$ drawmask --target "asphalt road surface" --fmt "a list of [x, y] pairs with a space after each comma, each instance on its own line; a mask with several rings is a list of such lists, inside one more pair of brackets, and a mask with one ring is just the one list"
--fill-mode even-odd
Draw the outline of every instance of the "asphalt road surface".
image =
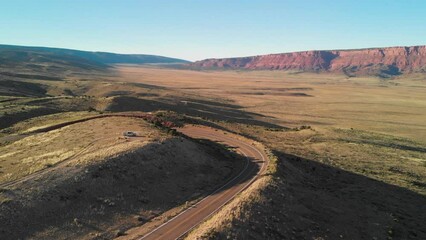
[[[206, 139], [219, 142], [236, 148], [239, 152], [247, 157], [247, 161], [245, 166], [241, 172], [224, 185], [191, 207], [187, 209], [168, 221], [142, 236], [134, 239], [142, 239], [146, 240], [155, 239], [162, 239], [166, 240], [171, 239], [177, 239], [182, 237], [209, 217], [231, 200], [239, 193], [249, 186], [257, 177], [265, 171], [267, 164], [267, 155], [252, 145], [229, 135], [221, 131], [217, 131], [212, 128], [193, 126], [188, 126], [179, 130], [179, 131], [190, 137]], [[127, 237], [132, 239], [132, 236]]]

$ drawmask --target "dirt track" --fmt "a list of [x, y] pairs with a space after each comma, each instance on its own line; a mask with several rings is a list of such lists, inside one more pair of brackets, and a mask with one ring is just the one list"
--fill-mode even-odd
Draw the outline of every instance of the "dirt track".
[[239, 139], [227, 136], [226, 133], [210, 128], [194, 126], [188, 126], [178, 130], [182, 133], [193, 138], [201, 138], [213, 141], [217, 141], [232, 147], [236, 147], [237, 151], [247, 156], [247, 164], [240, 173], [215, 191], [194, 205], [182, 212], [178, 215], [149, 232], [145, 234], [143, 227], [129, 231], [129, 235], [123, 237], [120, 239], [177, 239], [183, 236], [207, 218], [219, 210], [223, 206], [235, 197], [239, 193], [247, 187], [259, 176], [264, 172], [267, 166], [267, 155], [253, 146]]

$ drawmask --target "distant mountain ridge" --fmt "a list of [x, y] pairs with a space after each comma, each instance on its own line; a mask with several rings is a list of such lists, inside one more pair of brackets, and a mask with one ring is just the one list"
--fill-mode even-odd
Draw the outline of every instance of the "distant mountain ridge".
[[426, 72], [426, 46], [414, 46], [410, 47], [394, 47], [345, 50], [330, 50], [310, 51], [286, 53], [234, 58], [213, 59], [209, 59], [198, 61], [188, 65], [194, 68], [212, 69], [216, 68], [262, 70], [262, 69], [277, 70], [290, 70], [316, 72], [339, 72], [344, 73], [350, 76], [355, 75], [368, 75], [391, 76], [399, 75], [405, 73]]
[[73, 57], [83, 59], [88, 62], [97, 63], [101, 65], [110, 64], [154, 64], [177, 63], [188, 63], [188, 61], [180, 59], [160, 56], [153, 55], [139, 54], [121, 54], [105, 52], [96, 52], [76, 50], [58, 48], [40, 47], [17, 46], [13, 45], [0, 45], [0, 55], [6, 52], [16, 52], [23, 53], [25, 52], [35, 54], [50, 54], [56, 57], [60, 56], [64, 56], [69, 58]]

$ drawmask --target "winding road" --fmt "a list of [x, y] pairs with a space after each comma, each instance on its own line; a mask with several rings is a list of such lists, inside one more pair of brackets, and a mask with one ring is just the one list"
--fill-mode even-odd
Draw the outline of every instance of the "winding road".
[[[261, 150], [232, 134], [209, 127], [189, 125], [176, 130], [192, 138], [201, 139], [205, 139], [217, 142], [233, 147], [240, 153], [246, 156], [246, 163], [241, 172], [207, 196], [166, 222], [156, 227], [152, 230], [148, 232], [144, 226], [137, 227], [129, 230], [125, 236], [120, 237], [120, 239], [141, 239], [145, 240], [156, 239], [166, 240], [173, 239], [179, 239], [219, 210], [226, 204], [231, 201], [234, 197], [245, 189], [261, 175], [265, 172], [268, 162], [268, 156]], [[38, 130], [32, 133], [25, 135], [18, 135], [6, 140], [17, 140], [33, 134], [50, 131], [56, 129], [73, 124], [83, 122], [97, 118], [114, 117], [130, 117], [143, 118], [147, 116], [146, 114], [111, 114], [107, 115], [102, 115], [59, 124]], [[45, 170], [31, 174], [21, 179], [10, 182], [0, 184], [0, 186], [10, 186], [20, 182], [29, 180], [52, 169]], [[65, 164], [61, 162], [59, 165]]]
[[176, 216], [147, 233], [141, 234], [144, 230], [142, 225], [140, 231], [133, 229], [129, 235], [123, 237], [123, 239], [141, 239], [145, 240], [158, 239], [166, 240], [173, 239], [178, 239], [184, 236], [190, 231], [219, 210], [239, 193], [246, 188], [264, 172], [267, 166], [267, 157], [265, 153], [244, 141], [230, 135], [222, 131], [219, 131], [212, 128], [196, 126], [187, 126], [178, 130], [191, 138], [206, 139], [222, 143], [232, 147], [236, 147], [237, 151], [246, 156], [247, 161], [241, 172], [236, 176], [231, 179], [224, 185], [220, 187], [212, 193]]

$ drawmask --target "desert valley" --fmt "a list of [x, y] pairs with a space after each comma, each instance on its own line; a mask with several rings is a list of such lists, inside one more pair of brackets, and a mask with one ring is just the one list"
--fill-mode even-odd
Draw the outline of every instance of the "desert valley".
[[0, 239], [348, 239], [426, 239], [426, 203], [426, 46], [299, 52], [239, 58], [209, 59], [194, 62], [151, 55], [135, 55], [2, 45], [0, 51]]

